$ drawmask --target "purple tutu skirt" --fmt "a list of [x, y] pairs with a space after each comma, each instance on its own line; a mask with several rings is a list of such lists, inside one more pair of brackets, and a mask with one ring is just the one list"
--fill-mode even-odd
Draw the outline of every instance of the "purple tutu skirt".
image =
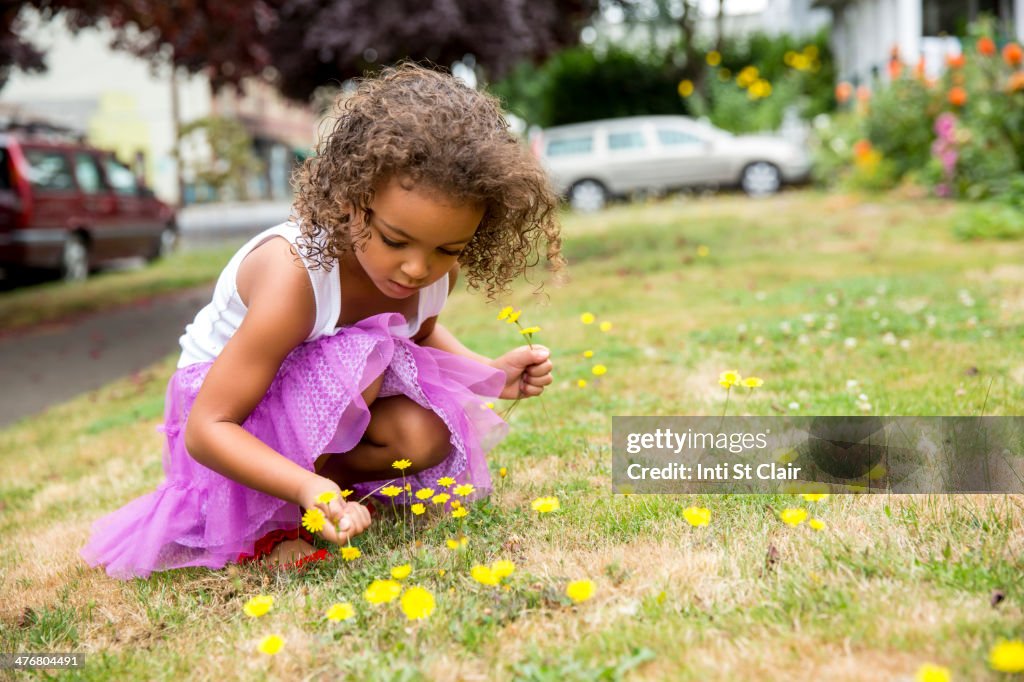
[[[403, 395], [440, 416], [450, 431], [451, 452], [438, 466], [405, 477], [414, 490], [435, 486], [439, 477], [450, 476], [460, 483], [473, 483], [479, 497], [490, 492], [490, 477], [484, 455], [506, 435], [508, 425], [485, 403], [499, 395], [505, 383], [504, 373], [472, 360], [419, 345], [391, 330], [405, 321], [399, 313], [376, 315], [333, 335], [302, 344], [287, 356], [266, 394], [242, 426], [285, 457], [313, 472], [315, 460], [325, 453], [346, 453], [359, 443], [370, 420], [370, 412], [360, 394], [383, 373], [380, 397]], [[171, 378], [167, 389], [163, 430], [165, 481], [154, 490], [93, 523], [91, 539], [80, 554], [92, 566], [104, 565], [108, 574], [117, 578], [146, 577], [153, 571], [192, 566], [220, 569], [243, 554], [252, 554], [255, 542], [270, 531], [296, 527], [300, 515], [297, 506], [239, 484], [196, 462], [185, 449], [184, 428], [194, 401], [212, 362], [203, 362], [178, 369]], [[354, 485], [358, 499], [388, 482], [378, 481]], [[416, 502], [400, 494], [396, 502]], [[400, 472], [396, 471], [398, 485], [403, 484]]]

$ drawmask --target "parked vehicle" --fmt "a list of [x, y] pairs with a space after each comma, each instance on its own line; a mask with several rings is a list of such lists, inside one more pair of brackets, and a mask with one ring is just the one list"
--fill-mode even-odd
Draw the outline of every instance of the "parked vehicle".
[[784, 184], [805, 181], [812, 165], [807, 151], [781, 138], [762, 135], [735, 135], [685, 116], [645, 116], [603, 120], [555, 127], [544, 130], [534, 144], [554, 184], [575, 209], [583, 211], [600, 210], [609, 199], [638, 192], [660, 192], [687, 187], [737, 186], [753, 197], [778, 192]]
[[153, 260], [170, 252], [176, 243], [177, 229], [174, 209], [156, 198], [151, 190], [139, 181], [130, 169], [119, 162], [113, 154], [64, 137], [21, 132], [0, 133], [0, 266], [6, 269], [43, 268], [58, 270], [66, 280], [84, 280], [93, 268], [113, 259], [141, 256]]

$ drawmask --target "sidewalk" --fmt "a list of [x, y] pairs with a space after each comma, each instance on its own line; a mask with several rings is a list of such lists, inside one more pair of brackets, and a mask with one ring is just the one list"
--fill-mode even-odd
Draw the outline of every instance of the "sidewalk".
[[254, 235], [267, 228], [288, 220], [292, 201], [263, 201], [257, 202], [200, 204], [190, 205], [180, 210], [178, 214], [179, 231], [185, 248], [204, 246], [230, 238]]

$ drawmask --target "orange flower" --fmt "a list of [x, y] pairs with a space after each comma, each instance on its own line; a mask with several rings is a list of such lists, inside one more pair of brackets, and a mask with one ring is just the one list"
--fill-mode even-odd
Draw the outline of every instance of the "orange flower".
[[1007, 84], [1007, 90], [1010, 92], [1015, 92], [1024, 90], [1024, 71], [1017, 71], [1009, 77]]
[[849, 100], [853, 93], [853, 86], [849, 83], [844, 81], [837, 84], [835, 90], [835, 96], [837, 101], [841, 104]]
[[888, 64], [888, 70], [889, 76], [891, 80], [895, 80], [899, 78], [902, 72], [903, 64], [897, 59], [891, 59]]
[[1022, 60], [1024, 60], [1024, 51], [1020, 45], [1016, 43], [1009, 43], [1002, 49], [1002, 54], [1003, 58], [1008, 65], [1012, 67], [1015, 67], [1021, 64]]
[[871, 152], [872, 148], [871, 142], [865, 139], [861, 139], [856, 142], [853, 147], [854, 155], [859, 158], [865, 157]]
[[867, 102], [871, 97], [871, 91], [866, 85], [862, 85], [857, 87], [857, 98], [862, 102]]
[[953, 69], [958, 69], [963, 67], [966, 62], [966, 57], [962, 54], [957, 55], [948, 55], [946, 61], [948, 68]]
[[979, 53], [985, 56], [993, 56], [996, 52], [996, 46], [993, 40], [988, 37], [981, 37], [976, 44], [976, 48]]
[[964, 106], [966, 104], [968, 97], [966, 92], [962, 87], [954, 86], [949, 91], [948, 96], [948, 100], [953, 106], [960, 107]]

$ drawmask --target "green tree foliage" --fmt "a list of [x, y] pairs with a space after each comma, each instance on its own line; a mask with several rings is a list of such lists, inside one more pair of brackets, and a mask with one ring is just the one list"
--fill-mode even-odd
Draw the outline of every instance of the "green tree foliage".
[[254, 154], [252, 137], [238, 120], [214, 116], [194, 120], [181, 128], [179, 138], [184, 139], [197, 135], [203, 135], [212, 155], [201, 160], [185, 159], [187, 172], [193, 174], [198, 181], [212, 187], [221, 198], [225, 189], [230, 189], [238, 199], [248, 199], [248, 182], [250, 178], [264, 171], [264, 163]]

